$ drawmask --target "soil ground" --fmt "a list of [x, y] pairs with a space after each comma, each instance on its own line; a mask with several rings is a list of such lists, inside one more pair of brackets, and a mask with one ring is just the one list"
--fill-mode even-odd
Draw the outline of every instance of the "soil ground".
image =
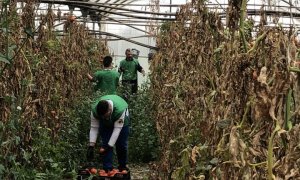
[[131, 179], [134, 180], [145, 180], [149, 179], [149, 175], [150, 171], [149, 166], [148, 164], [131, 164], [127, 166], [129, 167], [131, 174]]

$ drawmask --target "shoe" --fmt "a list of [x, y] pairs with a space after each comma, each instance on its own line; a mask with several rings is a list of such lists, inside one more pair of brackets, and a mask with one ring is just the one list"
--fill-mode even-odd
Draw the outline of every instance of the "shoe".
[[129, 172], [129, 168], [125, 166], [126, 167], [120, 166], [117, 168], [119, 169], [119, 173], [122, 174], [127, 174]]
[[123, 172], [121, 171], [126, 170], [128, 173], [129, 169], [129, 168], [125, 166], [126, 167], [120, 166], [118, 166], [119, 172]]

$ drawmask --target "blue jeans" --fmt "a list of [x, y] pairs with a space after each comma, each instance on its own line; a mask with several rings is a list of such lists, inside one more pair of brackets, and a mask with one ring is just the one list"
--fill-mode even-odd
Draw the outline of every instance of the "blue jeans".
[[[116, 150], [118, 161], [120, 167], [126, 167], [128, 156], [127, 158], [128, 146], [128, 140], [129, 130], [129, 126], [124, 126], [121, 131], [115, 145], [116, 145]], [[102, 146], [104, 147], [108, 147], [108, 143], [113, 132], [113, 128], [109, 128], [103, 127], [100, 123], [100, 135], [102, 139]], [[106, 170], [112, 170], [113, 166], [113, 150], [112, 147], [109, 151], [104, 154], [103, 159], [103, 169]]]

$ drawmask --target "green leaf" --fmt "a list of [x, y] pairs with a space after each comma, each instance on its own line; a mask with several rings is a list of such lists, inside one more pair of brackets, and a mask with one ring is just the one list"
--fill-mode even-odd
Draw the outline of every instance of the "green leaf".
[[18, 135], [17, 137], [16, 135], [15, 140], [16, 145], [19, 145], [21, 141], [20, 137]]
[[27, 27], [23, 29], [25, 30], [24, 31], [27, 35], [28, 36], [32, 38], [34, 38], [34, 35], [31, 27]]
[[7, 95], [1, 98], [5, 99], [4, 100], [4, 102], [11, 103], [15, 100], [16, 100], [16, 97], [12, 95], [10, 96], [11, 95]]
[[10, 64], [10, 60], [4, 55], [0, 53], [0, 61], [6, 63]]
[[217, 122], [216, 126], [221, 129], [223, 129], [229, 127], [230, 123], [231, 125], [231, 120], [227, 119], [225, 119], [221, 120], [217, 121]]
[[45, 179], [47, 176], [47, 174], [45, 173], [38, 173], [35, 175], [35, 179]]
[[23, 156], [26, 161], [26, 162], [30, 163], [31, 161], [30, 160], [32, 157], [31, 153], [27, 152], [24, 150], [23, 151]]
[[17, 45], [14, 44], [10, 46], [9, 49], [13, 50], [17, 48]]
[[205, 170], [209, 171], [210, 170], [212, 169], [212, 165], [207, 165], [206, 167], [205, 165]]
[[188, 172], [190, 170], [190, 166], [189, 162], [190, 152], [189, 154], [188, 148], [185, 148], [181, 153], [181, 159], [182, 167]]
[[10, 45], [12, 46], [8, 47], [8, 58], [11, 60], [12, 59], [14, 55], [14, 50], [18, 47], [15, 45]]
[[0, 28], [2, 31], [2, 32], [7, 33], [8, 31], [8, 29], [6, 28]]
[[4, 174], [5, 168], [1, 163], [0, 166], [0, 175]]
[[210, 160], [210, 164], [217, 165], [219, 161], [219, 159], [217, 158], [212, 158], [214, 159]]
[[225, 43], [222, 43], [218, 48], [214, 50], [214, 53], [218, 53], [222, 51], [224, 48]]
[[293, 126], [291, 121], [288, 121], [287, 123], [287, 127], [289, 131], [291, 130]]
[[8, 0], [3, 0], [3, 2], [6, 6], [10, 1]]

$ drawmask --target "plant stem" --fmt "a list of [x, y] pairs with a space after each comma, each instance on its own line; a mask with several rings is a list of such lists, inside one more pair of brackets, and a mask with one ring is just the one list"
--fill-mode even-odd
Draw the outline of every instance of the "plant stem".
[[289, 67], [289, 71], [294, 72], [300, 73], [300, 69], [296, 67]]
[[272, 180], [274, 179], [274, 175], [272, 171], [273, 167], [273, 141], [275, 136], [278, 130], [279, 131], [281, 129], [277, 120], [276, 121], [276, 126], [274, 130], [271, 135], [271, 136], [269, 140], [268, 149], [267, 164], [268, 176], [268, 180]]
[[260, 42], [261, 41], [265, 38], [268, 32], [269, 31], [265, 31], [264, 33], [257, 38], [252, 48], [247, 52], [248, 54], [255, 50]]
[[240, 16], [240, 27], [239, 29], [240, 35], [242, 39], [244, 50], [244, 52], [247, 52], [247, 43], [244, 31], [244, 23], [246, 14], [247, 0], [242, 0], [242, 4]]
[[253, 164], [249, 162], [247, 163], [250, 165], [254, 167], [263, 165], [267, 163], [267, 161], [262, 162]]
[[[13, 60], [22, 48], [25, 44], [27, 42], [28, 38], [26, 38], [23, 42], [23, 43], [19, 48], [11, 59], [11, 62]], [[5, 70], [8, 66], [10, 64], [5, 64], [5, 66], [1, 69], [0, 74], [0, 78], [2, 76]]]
[[290, 89], [289, 88], [288, 93], [286, 100], [286, 106], [285, 121], [285, 127], [283, 127], [287, 130], [290, 130], [291, 128], [290, 124], [291, 122], [290, 123], [291, 115], [291, 105], [292, 93], [292, 89]]
[[241, 123], [237, 126], [237, 128], [241, 128], [244, 122], [249, 111], [252, 100], [252, 97], [246, 104], [246, 106], [242, 119]]

